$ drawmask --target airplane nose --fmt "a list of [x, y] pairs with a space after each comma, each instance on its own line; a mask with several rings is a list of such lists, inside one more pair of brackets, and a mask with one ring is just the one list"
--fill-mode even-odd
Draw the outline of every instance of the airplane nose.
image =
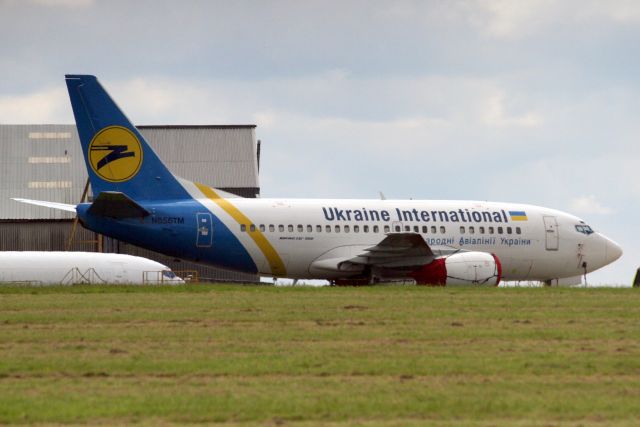
[[616, 243], [609, 239], [605, 237], [605, 264], [609, 264], [621, 257], [623, 252], [621, 247]]

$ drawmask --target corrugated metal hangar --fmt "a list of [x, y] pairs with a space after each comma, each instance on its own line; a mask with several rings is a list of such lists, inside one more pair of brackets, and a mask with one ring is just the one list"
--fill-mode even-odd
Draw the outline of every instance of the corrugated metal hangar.
[[[0, 125], [0, 238], [0, 250], [39, 250], [43, 251], [70, 250], [115, 252], [143, 256], [160, 262], [176, 270], [197, 270], [201, 278], [211, 280], [258, 281], [257, 276], [228, 271], [174, 259], [112, 239], [100, 237], [78, 225], [75, 235], [71, 233], [74, 215], [68, 212], [14, 202], [12, 197], [76, 204], [80, 202], [87, 180], [87, 173], [75, 125]], [[259, 197], [259, 165], [260, 145], [255, 136], [255, 125], [201, 126], [138, 126], [140, 132], [173, 173], [190, 180], [204, 183], [244, 197]]]

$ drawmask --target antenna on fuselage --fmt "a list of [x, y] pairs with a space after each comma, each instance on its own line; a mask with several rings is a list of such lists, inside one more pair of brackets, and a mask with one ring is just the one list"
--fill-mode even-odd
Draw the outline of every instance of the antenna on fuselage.
[[381, 200], [386, 200], [386, 198], [383, 192], [381, 191], [379, 191], [379, 195]]

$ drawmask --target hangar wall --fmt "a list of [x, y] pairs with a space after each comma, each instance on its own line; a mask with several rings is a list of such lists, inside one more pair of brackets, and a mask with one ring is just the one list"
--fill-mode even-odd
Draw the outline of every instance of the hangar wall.
[[[14, 202], [11, 198], [15, 197], [78, 204], [88, 177], [75, 125], [0, 125], [0, 229], [0, 250], [64, 250], [72, 227], [74, 217], [72, 213]], [[187, 179], [204, 183], [244, 197], [259, 197], [259, 146], [255, 136], [255, 125], [206, 126], [138, 126], [139, 130], [159, 156], [175, 174]], [[197, 270], [201, 277], [212, 280], [257, 281], [257, 276], [224, 270], [178, 260], [105, 237], [102, 246], [106, 252], [116, 252], [142, 256], [158, 261], [176, 270]], [[72, 251], [94, 251], [98, 248], [96, 234], [78, 225]]]

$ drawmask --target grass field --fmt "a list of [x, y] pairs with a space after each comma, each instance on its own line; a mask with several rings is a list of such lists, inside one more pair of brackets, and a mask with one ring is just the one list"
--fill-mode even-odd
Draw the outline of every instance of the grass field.
[[196, 285], [181, 287], [122, 287], [92, 286], [40, 288], [0, 287], [0, 423], [62, 423], [119, 424], [133, 422], [151, 425], [215, 423], [226, 425], [276, 425], [395, 426], [432, 424], [449, 425], [545, 425], [640, 424], [640, 293], [632, 289], [465, 289], [386, 286], [363, 288], [318, 288], [223, 285]]

